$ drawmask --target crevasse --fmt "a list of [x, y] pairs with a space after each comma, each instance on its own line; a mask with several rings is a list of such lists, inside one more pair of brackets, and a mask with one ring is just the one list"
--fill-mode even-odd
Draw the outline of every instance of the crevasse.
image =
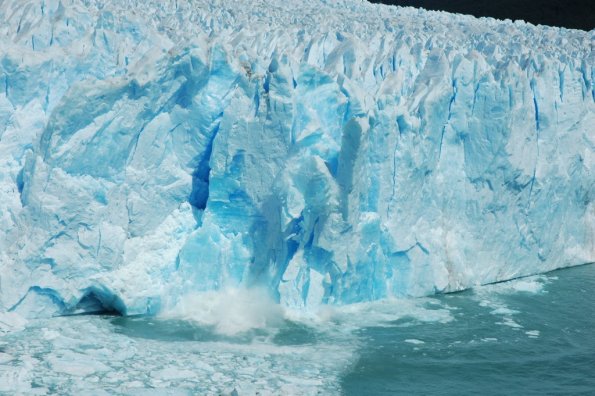
[[298, 308], [449, 291], [595, 261], [595, 33], [369, 4], [358, 1], [214, 1], [9, 0], [0, 3], [0, 209], [0, 309], [32, 317], [110, 309], [125, 313], [155, 313], [189, 293], [227, 288], [264, 286], [282, 305]]

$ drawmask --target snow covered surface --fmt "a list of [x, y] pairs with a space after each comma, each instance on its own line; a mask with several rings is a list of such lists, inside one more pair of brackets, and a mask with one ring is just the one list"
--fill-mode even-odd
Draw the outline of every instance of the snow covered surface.
[[7, 0], [0, 3], [0, 310], [7, 323], [1, 329], [22, 326], [21, 319], [109, 309], [131, 314], [177, 310], [187, 301], [215, 290], [263, 286], [271, 298], [291, 308], [315, 308], [325, 303], [345, 304], [396, 296], [434, 294], [595, 261], [595, 32], [576, 31], [369, 4], [355, 0], [187, 1]]

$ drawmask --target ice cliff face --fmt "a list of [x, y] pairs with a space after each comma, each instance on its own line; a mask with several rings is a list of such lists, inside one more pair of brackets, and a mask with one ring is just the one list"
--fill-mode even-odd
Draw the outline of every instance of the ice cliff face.
[[262, 284], [283, 304], [300, 307], [450, 291], [595, 260], [595, 33], [373, 5], [357, 1], [192, 1], [7, 0], [0, 3], [0, 310], [35, 316], [111, 308], [128, 313], [154, 313], [189, 292]]

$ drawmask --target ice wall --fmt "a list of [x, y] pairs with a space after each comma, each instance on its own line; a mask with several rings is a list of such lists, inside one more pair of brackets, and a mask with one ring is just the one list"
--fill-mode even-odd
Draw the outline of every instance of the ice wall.
[[10, 0], [0, 3], [0, 308], [33, 317], [111, 309], [126, 313], [155, 313], [187, 293], [232, 287], [265, 286], [276, 300], [291, 307], [314, 307], [322, 303], [344, 303], [406, 295], [420, 296], [595, 261], [595, 32], [584, 32], [367, 4], [359, 1], [186, 1]]

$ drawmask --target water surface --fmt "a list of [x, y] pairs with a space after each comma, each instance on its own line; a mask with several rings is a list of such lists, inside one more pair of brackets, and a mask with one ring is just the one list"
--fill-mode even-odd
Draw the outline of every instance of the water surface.
[[450, 307], [454, 320], [440, 324], [420, 323], [413, 318], [403, 318], [388, 326], [364, 327], [356, 332], [363, 344], [358, 353], [358, 362], [342, 377], [342, 388], [345, 394], [525, 394], [595, 394], [595, 307], [592, 296], [595, 291], [595, 264], [557, 271], [544, 276], [487, 286], [473, 290], [437, 297], [441, 303]]
[[323, 310], [316, 314], [303, 317], [288, 315], [262, 327], [253, 326], [236, 333], [220, 332], [216, 320], [207, 325], [177, 318], [87, 316], [65, 317], [31, 321], [24, 330], [0, 335], [0, 394], [114, 394], [118, 395], [267, 394], [345, 394], [349, 395], [416, 394], [595, 394], [595, 310], [591, 297], [595, 289], [595, 265], [588, 265], [457, 293], [418, 299], [388, 301]]

